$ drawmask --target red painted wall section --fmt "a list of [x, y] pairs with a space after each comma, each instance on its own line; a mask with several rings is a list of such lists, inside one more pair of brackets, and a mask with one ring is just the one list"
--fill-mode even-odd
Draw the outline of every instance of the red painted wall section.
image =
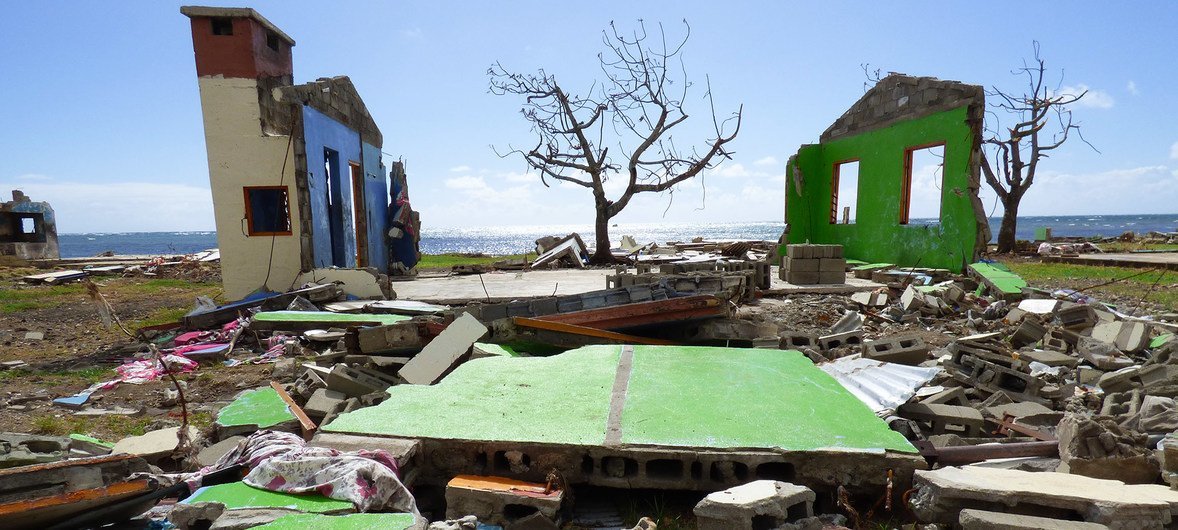
[[214, 35], [212, 19], [208, 17], [191, 18], [191, 25], [198, 76], [217, 76], [247, 78], [272, 77], [292, 74], [292, 46], [281, 38], [277, 38], [278, 52], [267, 46], [268, 30], [252, 19], [240, 17], [231, 18], [233, 35]]

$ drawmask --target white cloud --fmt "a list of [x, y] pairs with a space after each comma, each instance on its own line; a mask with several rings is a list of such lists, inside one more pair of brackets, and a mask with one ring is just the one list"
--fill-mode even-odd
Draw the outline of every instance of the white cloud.
[[211, 193], [209, 187], [151, 182], [97, 183], [59, 180], [43, 175], [22, 175], [0, 183], [0, 190], [20, 189], [34, 201], [48, 201], [55, 212], [58, 233], [99, 232], [191, 231], [215, 229]]
[[757, 166], [769, 166], [778, 164], [780, 162], [773, 156], [766, 156], [755, 161], [753, 164]]
[[1170, 146], [1170, 158], [1173, 159], [1178, 159], [1178, 142], [1176, 142]]
[[1173, 211], [1173, 197], [1178, 196], [1178, 173], [1166, 165], [1116, 169], [1091, 173], [1067, 173], [1041, 170], [1023, 201], [1024, 208], [1020, 208], [1020, 215], [1052, 215], [1063, 214], [1074, 215], [1089, 214], [1168, 213]]
[[1130, 80], [1127, 84], [1126, 88], [1129, 93], [1134, 96], [1139, 95], [1139, 90], [1134, 80]]
[[489, 185], [483, 177], [468, 175], [447, 179], [443, 182], [446, 188], [459, 192], [466, 200], [478, 203], [489, 203], [510, 204], [530, 200], [532, 194], [530, 186], [526, 184], [502, 189], [496, 189]]
[[451, 172], [459, 173], [462, 172], [469, 172], [471, 169], [471, 167], [466, 165], [458, 165], [460, 166], [453, 167], [448, 170]]
[[1105, 109], [1112, 108], [1115, 104], [1114, 98], [1107, 92], [1103, 90], [1091, 88], [1084, 84], [1079, 84], [1075, 86], [1065, 86], [1059, 89], [1057, 95], [1066, 95], [1077, 96], [1084, 93], [1083, 97], [1075, 104], [1085, 107]]
[[423, 35], [423, 31], [419, 28], [414, 28], [404, 29], [399, 32], [402, 37], [408, 40], [417, 40], [421, 39]]

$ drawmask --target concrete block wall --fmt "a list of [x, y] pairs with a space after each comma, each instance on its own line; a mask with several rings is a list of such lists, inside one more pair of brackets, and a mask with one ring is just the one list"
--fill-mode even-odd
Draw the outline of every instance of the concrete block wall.
[[899, 120], [910, 119], [957, 107], [963, 104], [979, 103], [984, 100], [983, 87], [929, 77], [918, 77], [899, 74], [892, 74], [879, 81], [865, 96], [853, 105], [824, 132], [819, 139], [823, 142], [869, 130], [884, 127]]

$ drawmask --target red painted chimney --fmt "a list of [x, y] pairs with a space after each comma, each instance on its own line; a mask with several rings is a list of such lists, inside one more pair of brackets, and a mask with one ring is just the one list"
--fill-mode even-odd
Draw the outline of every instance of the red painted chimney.
[[190, 18], [198, 76], [216, 76], [246, 78], [277, 77], [292, 77], [292, 51], [295, 41], [251, 8], [224, 8], [218, 7], [184, 6], [180, 12]]

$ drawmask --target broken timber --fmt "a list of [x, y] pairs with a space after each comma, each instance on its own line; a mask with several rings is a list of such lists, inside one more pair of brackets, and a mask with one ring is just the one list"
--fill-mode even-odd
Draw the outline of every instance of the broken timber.
[[723, 299], [710, 295], [694, 296], [631, 304], [536, 317], [535, 320], [573, 325], [604, 330], [615, 330], [640, 327], [650, 325], [729, 316], [729, 306]]

